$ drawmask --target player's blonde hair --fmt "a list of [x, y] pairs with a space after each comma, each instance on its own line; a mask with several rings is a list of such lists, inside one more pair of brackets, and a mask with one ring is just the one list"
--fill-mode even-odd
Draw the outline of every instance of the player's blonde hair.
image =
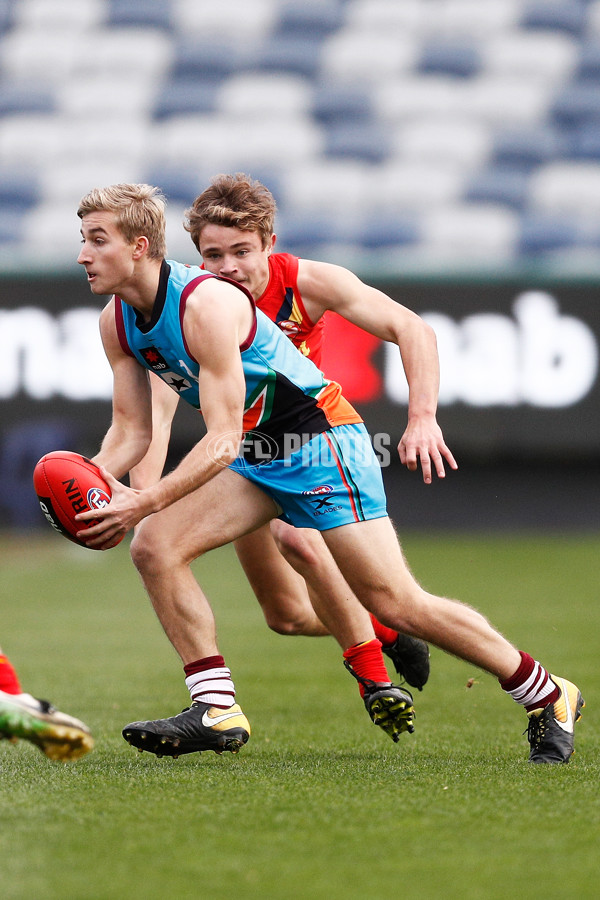
[[209, 187], [200, 194], [185, 213], [184, 227], [190, 234], [193, 242], [198, 251], [202, 229], [208, 224], [214, 224], [226, 227], [233, 227], [258, 234], [264, 249], [273, 233], [276, 204], [273, 196], [267, 187], [260, 182], [243, 173], [237, 173], [233, 175], [221, 174], [213, 179]]
[[141, 235], [147, 237], [149, 245], [148, 257], [161, 259], [166, 256], [166, 238], [165, 199], [159, 188], [146, 184], [130, 184], [124, 183], [102, 188], [94, 188], [81, 199], [77, 212], [80, 219], [93, 212], [106, 211], [115, 213], [117, 226], [127, 242], [132, 243]]

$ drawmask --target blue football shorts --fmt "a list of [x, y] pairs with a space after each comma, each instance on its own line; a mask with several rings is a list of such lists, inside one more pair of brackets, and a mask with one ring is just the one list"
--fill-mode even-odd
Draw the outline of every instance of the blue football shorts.
[[275, 501], [281, 511], [279, 518], [296, 527], [312, 528], [322, 531], [348, 524], [387, 516], [387, 506], [380, 466], [373, 450], [369, 434], [363, 424], [340, 425], [315, 436], [284, 458], [253, 465], [240, 455], [229, 467], [257, 485]]

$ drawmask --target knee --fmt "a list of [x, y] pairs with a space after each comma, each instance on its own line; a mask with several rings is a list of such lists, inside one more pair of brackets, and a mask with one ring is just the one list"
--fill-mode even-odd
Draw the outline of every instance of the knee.
[[283, 636], [296, 636], [305, 634], [307, 625], [306, 621], [300, 616], [275, 610], [265, 609], [264, 613], [267, 626], [276, 633]]
[[310, 529], [297, 529], [278, 521], [272, 528], [273, 535], [279, 551], [282, 555], [295, 569], [299, 569], [315, 567], [318, 563], [325, 546], [318, 531], [313, 533]]
[[131, 542], [130, 553], [134, 566], [142, 577], [156, 575], [167, 568], [171, 568], [179, 562], [175, 546], [162, 534], [160, 529], [148, 527], [138, 529]]
[[400, 597], [390, 592], [384, 594], [381, 604], [376, 612], [377, 617], [381, 623], [409, 635], [416, 637], [423, 637], [423, 628], [428, 626], [431, 615], [431, 606], [430, 602], [431, 595], [415, 584], [408, 590], [404, 591]]
[[286, 636], [292, 636], [302, 634], [301, 626], [295, 622], [278, 618], [267, 617], [266, 622], [269, 629], [279, 635]]
[[142, 524], [136, 531], [130, 545], [130, 553], [134, 566], [142, 576], [156, 574], [175, 567], [188, 565], [203, 555], [210, 547], [205, 536], [198, 535], [196, 542], [192, 545], [182, 539], [181, 533], [172, 533], [159, 522], [152, 517], [144, 520]]
[[135, 534], [130, 545], [130, 555], [133, 563], [140, 575], [149, 574], [155, 570], [157, 562], [160, 560], [160, 553], [156, 541], [152, 540], [151, 535], [140, 529]]
[[305, 602], [299, 597], [290, 592], [283, 590], [274, 591], [272, 590], [256, 593], [267, 626], [277, 634], [287, 636], [311, 634], [313, 610], [307, 597]]

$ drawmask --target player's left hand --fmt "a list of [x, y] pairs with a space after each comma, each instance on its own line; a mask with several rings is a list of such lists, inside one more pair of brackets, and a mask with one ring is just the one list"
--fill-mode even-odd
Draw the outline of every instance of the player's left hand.
[[78, 514], [75, 518], [83, 523], [92, 520], [94, 524], [77, 533], [77, 537], [91, 548], [102, 550], [110, 549], [120, 542], [126, 532], [133, 528], [147, 513], [143, 511], [139, 500], [141, 492], [127, 487], [111, 475], [104, 467], [100, 467], [100, 471], [110, 488], [111, 492], [111, 501], [104, 508], [91, 510]]
[[450, 468], [456, 470], [458, 465], [452, 453], [444, 441], [443, 434], [434, 416], [427, 417], [414, 417], [410, 419], [406, 429], [398, 445], [398, 452], [402, 463], [411, 471], [416, 471], [420, 462], [424, 482], [428, 484], [432, 482], [432, 473], [433, 469], [439, 478], [445, 478], [445, 472], [444, 459]]

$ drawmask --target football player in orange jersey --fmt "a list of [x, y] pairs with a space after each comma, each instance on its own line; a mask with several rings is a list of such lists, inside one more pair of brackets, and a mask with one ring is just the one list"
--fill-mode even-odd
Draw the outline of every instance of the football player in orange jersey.
[[[305, 355], [321, 369], [326, 313], [331, 310], [374, 336], [398, 344], [409, 384], [408, 423], [398, 448], [401, 460], [413, 471], [421, 464], [424, 482], [431, 483], [433, 470], [441, 478], [445, 476], [444, 459], [452, 469], [457, 465], [446, 443], [436, 419], [439, 374], [436, 341], [432, 330], [416, 314], [360, 280], [345, 268], [275, 252], [275, 200], [266, 186], [243, 174], [217, 176], [208, 188], [197, 197], [187, 215], [187, 229], [203, 259], [203, 268], [244, 285], [252, 294], [259, 309], [266, 313]], [[317, 531], [295, 528], [277, 519], [269, 525], [236, 541], [236, 551], [271, 628], [283, 634], [319, 635], [328, 633], [320, 618], [333, 591], [351, 593]], [[385, 628], [372, 616], [375, 633], [399, 674], [412, 686], [422, 690], [429, 672], [429, 655], [426, 643]], [[296, 571], [283, 561], [282, 554]]]

